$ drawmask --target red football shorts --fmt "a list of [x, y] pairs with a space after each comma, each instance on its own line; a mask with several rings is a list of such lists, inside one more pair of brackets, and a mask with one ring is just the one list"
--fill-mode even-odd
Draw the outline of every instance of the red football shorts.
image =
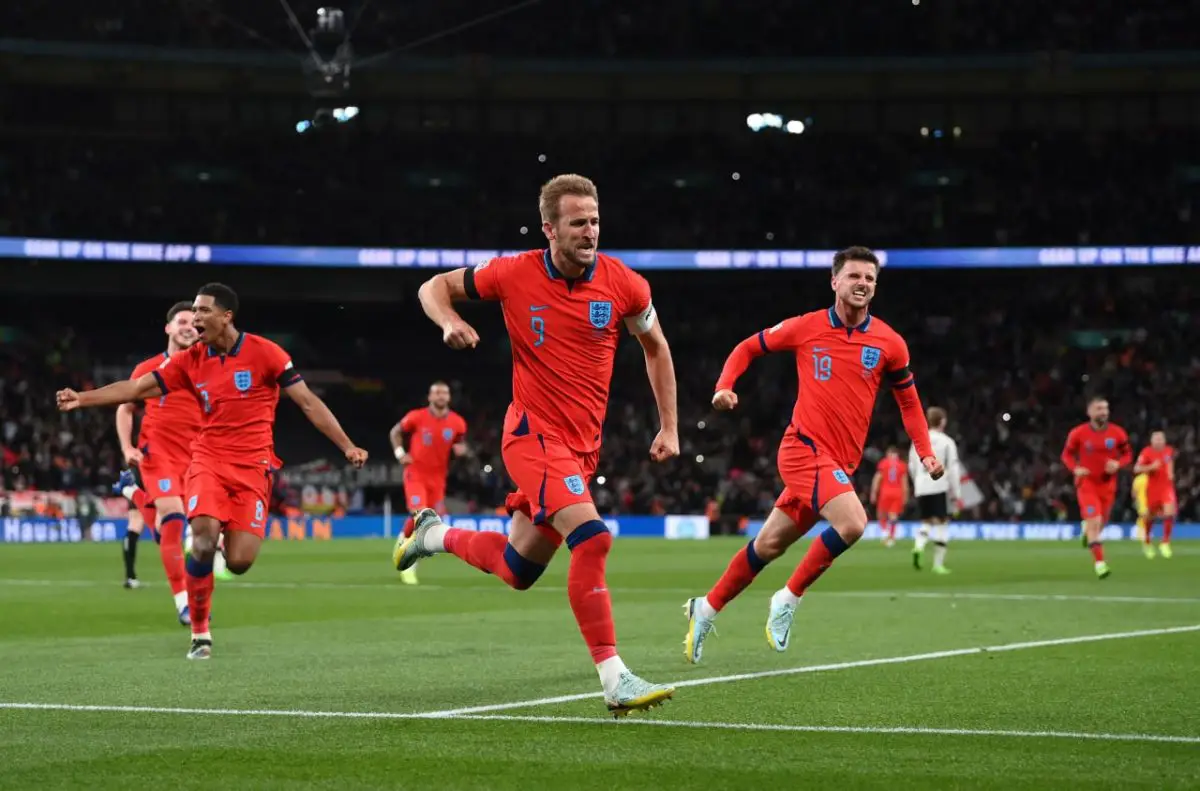
[[439, 476], [423, 474], [410, 465], [404, 470], [403, 483], [407, 508], [411, 513], [426, 508], [433, 508], [439, 513], [445, 513], [445, 506], [444, 502], [446, 486], [446, 480], [444, 476]]
[[146, 455], [139, 466], [143, 489], [151, 501], [168, 497], [178, 497], [186, 501], [185, 484], [190, 463], [190, 458], [179, 459], [167, 456]]
[[135, 506], [137, 510], [143, 518], [144, 524], [152, 528], [156, 528], [157, 524], [157, 511], [152, 502], [148, 502], [145, 506]]
[[263, 466], [240, 466], [197, 457], [190, 465], [185, 485], [189, 496], [187, 502], [187, 515], [189, 519], [198, 516], [208, 516], [221, 521], [224, 530], [248, 532], [264, 538], [271, 485], [271, 471]]
[[786, 434], [778, 453], [778, 471], [786, 486], [774, 505], [805, 530], [819, 519], [821, 509], [832, 499], [846, 492], [854, 493], [852, 480], [837, 462], [800, 440]]
[[1085, 478], [1077, 480], [1076, 490], [1081, 519], [1087, 521], [1098, 519], [1104, 523], [1108, 522], [1110, 513], [1115, 500], [1116, 490], [1115, 483], [1104, 485], [1098, 485]]
[[[592, 503], [589, 486], [598, 464], [599, 451], [577, 452], [537, 431], [536, 421], [510, 407], [505, 423], [502, 456], [509, 476], [517, 484], [517, 490], [506, 498], [506, 508], [510, 514], [520, 511], [525, 514], [537, 525], [545, 524], [559, 510], [578, 503]], [[558, 538], [558, 534], [543, 530], [547, 537]]]
[[1148, 487], [1146, 497], [1148, 510], [1153, 514], [1162, 513], [1166, 506], [1177, 506], [1177, 493], [1173, 486], [1168, 485], [1159, 487]]
[[902, 491], [890, 491], [881, 489], [879, 493], [876, 508], [876, 513], [878, 517], [883, 517], [898, 516], [903, 512], [905, 505], [904, 496]]

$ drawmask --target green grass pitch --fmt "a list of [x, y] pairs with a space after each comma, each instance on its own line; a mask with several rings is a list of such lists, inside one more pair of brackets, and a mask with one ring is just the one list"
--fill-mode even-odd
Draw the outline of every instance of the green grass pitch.
[[863, 788], [1164, 789], [1200, 787], [1200, 546], [1180, 541], [1172, 560], [1145, 560], [1133, 542], [1107, 545], [1113, 577], [1097, 581], [1088, 554], [1075, 543], [962, 542], [951, 547], [948, 578], [912, 570], [907, 549], [865, 543], [840, 558], [799, 608], [791, 648], [781, 655], [769, 649], [763, 633], [768, 598], [800, 558], [799, 545], [722, 614], [699, 667], [684, 663], [682, 603], [708, 589], [741, 541], [617, 540], [608, 568], [622, 658], [644, 678], [681, 684], [668, 706], [618, 722], [606, 716], [594, 671], [567, 604], [565, 550], [535, 589], [521, 594], [447, 556], [421, 562], [419, 587], [400, 585], [386, 541], [270, 542], [250, 575], [218, 586], [214, 598], [214, 658], [207, 662], [186, 662], [187, 630], [177, 625], [153, 544], [143, 543], [138, 565], [146, 588], [124, 590], [117, 544], [0, 545], [0, 788], [167, 788], [642, 789]]

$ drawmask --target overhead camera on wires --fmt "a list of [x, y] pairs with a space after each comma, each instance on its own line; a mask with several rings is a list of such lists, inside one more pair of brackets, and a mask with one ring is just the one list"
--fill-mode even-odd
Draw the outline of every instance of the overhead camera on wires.
[[347, 123], [359, 114], [356, 106], [332, 106], [327, 100], [344, 98], [349, 92], [351, 71], [354, 56], [342, 9], [322, 6], [317, 12], [316, 26], [308, 33], [309, 54], [304, 63], [308, 92], [320, 102], [312, 117], [296, 123], [296, 131], [301, 134]]
[[349, 90], [352, 65], [354, 56], [352, 46], [348, 35], [343, 11], [339, 8], [323, 7], [317, 10], [316, 26], [309, 32], [309, 56], [303, 61], [309, 93], [318, 98], [335, 98], [343, 96]]

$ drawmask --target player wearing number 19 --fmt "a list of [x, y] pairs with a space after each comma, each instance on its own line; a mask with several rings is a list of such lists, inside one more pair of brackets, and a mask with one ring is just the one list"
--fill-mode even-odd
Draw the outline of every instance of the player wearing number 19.
[[549, 249], [496, 258], [474, 267], [438, 275], [423, 285], [418, 296], [427, 315], [442, 330], [444, 343], [456, 349], [475, 347], [480, 337], [453, 309], [453, 301], [480, 299], [500, 302], [513, 354], [513, 399], [505, 417], [501, 449], [506, 469], [519, 488], [505, 502], [512, 517], [510, 535], [447, 528], [432, 509], [419, 511], [413, 536], [398, 541], [392, 559], [401, 572], [423, 557], [446, 551], [520, 591], [535, 584], [564, 539], [571, 553], [567, 587], [570, 604], [600, 678], [608, 708], [617, 716], [653, 706], [672, 696], [673, 688], [649, 683], [630, 672], [618, 655], [605, 565], [613, 540], [590, 497], [589, 484], [597, 465], [613, 365], [622, 325], [640, 340], [659, 412], [660, 430], [650, 448], [650, 459], [660, 462], [679, 454], [675, 381], [669, 348], [652, 306], [649, 284], [617, 259], [598, 252], [599, 214], [596, 185], [580, 175], [559, 175], [541, 190], [539, 208]]
[[836, 296], [834, 306], [788, 319], [741, 342], [729, 356], [715, 388], [713, 406], [721, 411], [735, 408], [739, 400], [732, 388], [754, 358], [770, 352], [792, 352], [796, 357], [799, 389], [792, 417], [779, 448], [778, 468], [785, 487], [759, 534], [735, 556], [722, 576], [707, 595], [690, 599], [683, 606], [690, 625], [684, 641], [687, 661], [697, 663], [717, 613], [752, 582], [765, 565], [781, 555], [822, 517], [831, 524], [813, 542], [786, 585], [771, 598], [766, 627], [767, 642], [778, 652], [787, 648], [796, 607], [811, 584], [863, 534], [868, 518], [850, 480], [860, 461], [878, 391], [885, 381], [891, 386], [907, 432], [916, 447], [925, 469], [936, 479], [944, 472], [932, 449], [928, 427], [910, 370], [908, 347], [900, 335], [868, 311], [880, 269], [877, 257], [866, 247], [851, 247], [834, 255], [831, 284]]
[[213, 581], [213, 560], [219, 536], [224, 532], [227, 569], [243, 575], [255, 561], [264, 536], [272, 477], [282, 465], [273, 450], [273, 425], [281, 388], [304, 412], [310, 421], [342, 450], [349, 462], [360, 468], [368, 455], [350, 441], [327, 406], [307, 388], [286, 352], [270, 340], [239, 331], [232, 322], [239, 306], [236, 294], [226, 286], [213, 283], [200, 288], [194, 302], [193, 324], [201, 341], [172, 355], [150, 374], [89, 391], [59, 390], [56, 397], [60, 411], [89, 407], [110, 406], [153, 398], [182, 390], [194, 394], [205, 413], [204, 424], [194, 444], [184, 489], [188, 496], [187, 513], [192, 533], [192, 551], [186, 561], [186, 583], [193, 634], [188, 659], [208, 659], [212, 648], [209, 619]]

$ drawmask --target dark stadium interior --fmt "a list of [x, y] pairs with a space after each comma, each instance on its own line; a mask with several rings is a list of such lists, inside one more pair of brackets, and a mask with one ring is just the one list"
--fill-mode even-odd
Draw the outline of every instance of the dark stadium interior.
[[[0, 121], [0, 235], [224, 243], [524, 249], [542, 244], [534, 200], [539, 185], [558, 171], [594, 174], [600, 184], [605, 249], [833, 249], [860, 241], [876, 247], [1198, 244], [1200, 184], [1197, 2], [1057, 3], [930, 2], [873, 4], [850, 15], [798, 0], [733, 15], [723, 3], [351, 3], [346, 6], [358, 58], [350, 92], [334, 101], [307, 94], [300, 38], [276, 3], [94, 1], [63, 15], [60, 4], [40, 0], [6, 10], [0, 98], [13, 112]], [[157, 346], [161, 309], [205, 280], [226, 280], [245, 295], [245, 326], [283, 340], [376, 460], [389, 461], [386, 430], [435, 377], [453, 381], [455, 405], [469, 418], [475, 455], [454, 465], [452, 486], [476, 507], [495, 507], [505, 490], [495, 436], [507, 396], [508, 352], [496, 311], [469, 308], [488, 341], [472, 355], [451, 354], [418, 310], [415, 272], [7, 262], [3, 268], [5, 484], [104, 487], [118, 469], [110, 415], [56, 416], [49, 395], [64, 379], [112, 376]], [[1138, 271], [886, 271], [875, 310], [909, 337], [923, 398], [948, 407], [970, 469], [988, 494], [979, 517], [1074, 519], [1069, 477], [1055, 460], [1066, 429], [1080, 419], [1084, 394], [1103, 389], [1139, 443], [1153, 427], [1166, 427], [1179, 451], [1181, 510], [1198, 515], [1200, 482], [1187, 458], [1197, 447], [1195, 279], [1190, 270], [1157, 267]], [[762, 514], [777, 488], [773, 457], [795, 381], [786, 358], [760, 362], [744, 384], [746, 408], [732, 417], [713, 415], [707, 399], [725, 352], [750, 332], [829, 301], [828, 281], [820, 272], [652, 272], [648, 276], [678, 363], [684, 453], [666, 467], [645, 461], [656, 415], [635, 343], [621, 347], [606, 431], [599, 502], [612, 512], [698, 512], [715, 499], [723, 516]], [[326, 442], [285, 405], [277, 437], [289, 467], [330, 456]], [[895, 405], [882, 397], [860, 483], [885, 443], [904, 440]], [[362, 107], [356, 121], [298, 134], [296, 123], [336, 103]], [[750, 127], [755, 113], [802, 122], [803, 135]], [[307, 31], [321, 3], [291, 4]]]

